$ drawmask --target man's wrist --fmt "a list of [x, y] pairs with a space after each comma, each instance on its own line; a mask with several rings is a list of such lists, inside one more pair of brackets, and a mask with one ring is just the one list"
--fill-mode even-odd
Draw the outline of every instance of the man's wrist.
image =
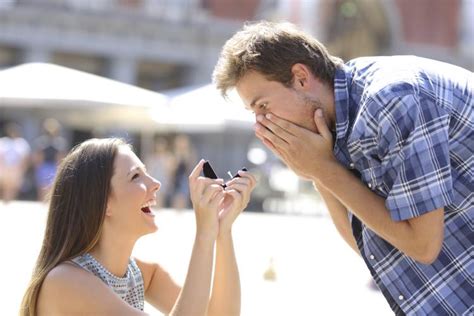
[[344, 168], [339, 162], [335, 160], [333, 162], [332, 160], [321, 164], [319, 164], [317, 169], [313, 176], [311, 178], [313, 185], [321, 187], [321, 186], [325, 186], [335, 178], [340, 168]]

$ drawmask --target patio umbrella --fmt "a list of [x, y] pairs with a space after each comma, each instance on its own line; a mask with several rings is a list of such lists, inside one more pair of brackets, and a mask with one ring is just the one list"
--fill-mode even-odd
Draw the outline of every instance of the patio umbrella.
[[209, 84], [196, 88], [184, 89], [184, 92], [178, 93], [174, 96], [170, 97], [169, 105], [170, 109], [169, 116], [164, 120], [160, 117], [159, 113], [153, 116], [157, 122], [174, 126], [179, 130], [185, 132], [217, 132], [229, 129], [239, 130], [251, 129], [255, 121], [254, 115], [249, 111], [245, 110], [244, 105], [237, 94], [233, 89], [229, 94], [228, 100], [224, 99], [213, 84]]
[[92, 74], [52, 64], [42, 63], [28, 63], [0, 71], [0, 109], [4, 107], [6, 111], [19, 110], [37, 110], [31, 113], [38, 113], [39, 109], [44, 115], [57, 117], [69, 125], [90, 128], [98, 127], [107, 128], [119, 128], [137, 130], [163, 130], [165, 126], [160, 126], [151, 116], [152, 109], [155, 117], [165, 118], [168, 114], [167, 97], [162, 94]]

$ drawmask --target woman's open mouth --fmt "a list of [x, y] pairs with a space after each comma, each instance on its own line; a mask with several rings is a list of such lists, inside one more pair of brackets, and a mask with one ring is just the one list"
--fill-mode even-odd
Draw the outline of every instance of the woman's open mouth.
[[155, 200], [151, 200], [142, 205], [141, 210], [145, 214], [154, 216], [153, 212], [151, 211], [151, 207], [157, 204]]

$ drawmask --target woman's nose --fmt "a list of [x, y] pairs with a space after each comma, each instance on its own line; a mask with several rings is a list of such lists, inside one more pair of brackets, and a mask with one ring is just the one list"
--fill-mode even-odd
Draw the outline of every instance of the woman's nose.
[[153, 191], [157, 191], [159, 190], [161, 186], [161, 182], [152, 177], [150, 177], [152, 181], [152, 183]]

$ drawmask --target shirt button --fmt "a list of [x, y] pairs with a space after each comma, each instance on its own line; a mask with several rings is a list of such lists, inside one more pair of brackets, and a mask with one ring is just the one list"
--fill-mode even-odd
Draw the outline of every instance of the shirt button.
[[355, 165], [354, 167], [354, 163], [350, 163], [349, 166], [350, 169], [354, 169]]
[[375, 257], [374, 255], [370, 255], [369, 257], [372, 261], [373, 259], [374, 261]]
[[404, 296], [403, 295], [399, 295], [398, 299], [401, 300], [405, 299], [404, 298]]
[[368, 183], [368, 187], [371, 188], [372, 188], [372, 184], [370, 183]]

